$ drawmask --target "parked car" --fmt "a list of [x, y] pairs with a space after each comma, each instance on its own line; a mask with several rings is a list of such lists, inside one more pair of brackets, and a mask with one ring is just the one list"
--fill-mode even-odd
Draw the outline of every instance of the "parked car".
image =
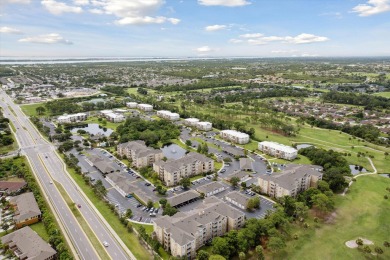
[[138, 204], [137, 207], [137, 208], [142, 207], [142, 204]]
[[131, 198], [134, 197], [130, 194], [127, 194], [126, 197], [127, 198]]

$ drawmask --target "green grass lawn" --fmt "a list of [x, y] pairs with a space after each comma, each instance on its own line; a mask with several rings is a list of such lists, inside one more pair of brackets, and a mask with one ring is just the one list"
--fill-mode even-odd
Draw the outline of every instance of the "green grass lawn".
[[49, 242], [49, 235], [46, 230], [44, 226], [43, 222], [40, 222], [30, 225], [30, 228], [34, 230], [41, 238], [47, 242]]
[[108, 121], [105, 119], [104, 119], [100, 122], [98, 119], [98, 117], [92, 116], [91, 117], [87, 117], [89, 118], [85, 121], [83, 122], [88, 123], [95, 123], [101, 125], [103, 127], [109, 128], [113, 130], [117, 130], [115, 129], [122, 123], [115, 123]]
[[149, 259], [150, 255], [144, 247], [140, 243], [137, 236], [133, 233], [129, 233], [127, 230], [119, 220], [119, 219], [111, 210], [104, 201], [97, 197], [90, 187], [85, 183], [81, 175], [76, 174], [72, 169], [68, 170], [72, 177], [102, 215], [134, 255], [138, 259]]
[[376, 96], [381, 96], [386, 98], [390, 98], [390, 92], [380, 92], [378, 93], [373, 94]]
[[[40, 106], [44, 107], [44, 103], [34, 103], [36, 104], [32, 104], [20, 105], [20, 107], [24, 113], [28, 116], [37, 116], [36, 109], [36, 108]], [[44, 115], [44, 116], [46, 115], [47, 116], [48, 115], [48, 111], [46, 111]]]
[[[331, 224], [320, 224], [318, 228], [312, 227], [308, 229], [300, 228], [294, 228], [291, 234], [299, 234], [299, 239], [288, 242], [285, 250], [274, 256], [274, 259], [380, 259], [390, 259], [390, 248], [386, 248], [382, 245], [385, 240], [390, 241], [390, 225], [389, 221], [390, 209], [390, 201], [384, 199], [384, 195], [390, 193], [385, 189], [390, 186], [390, 179], [375, 175], [359, 177], [356, 182], [351, 187], [349, 193], [344, 197], [338, 196], [336, 200], [336, 205], [335, 218]], [[358, 249], [350, 249], [345, 246], [345, 241], [354, 240], [359, 237], [362, 237], [373, 241], [376, 246], [380, 246], [384, 252], [383, 256], [378, 257], [371, 255], [364, 256]], [[372, 251], [375, 247], [371, 246]]]

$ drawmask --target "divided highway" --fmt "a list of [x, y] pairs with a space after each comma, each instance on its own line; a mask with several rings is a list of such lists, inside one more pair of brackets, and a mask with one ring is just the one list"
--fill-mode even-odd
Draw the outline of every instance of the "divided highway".
[[104, 248], [113, 260], [135, 259], [135, 258], [104, 220], [98, 214], [96, 209], [89, 201], [64, 169], [63, 163], [55, 151], [55, 146], [45, 140], [39, 133], [29, 120], [19, 108], [4, 91], [0, 90], [0, 103], [3, 108], [4, 116], [10, 119], [16, 129], [16, 137], [19, 143], [22, 154], [25, 154], [29, 160], [49, 200], [59, 216], [59, 220], [65, 228], [80, 258], [88, 260], [100, 258], [64, 200], [56, 187], [52, 182], [52, 179], [61, 184], [73, 202], [81, 205], [80, 212], [93, 231], [100, 242], [106, 241], [110, 246]]

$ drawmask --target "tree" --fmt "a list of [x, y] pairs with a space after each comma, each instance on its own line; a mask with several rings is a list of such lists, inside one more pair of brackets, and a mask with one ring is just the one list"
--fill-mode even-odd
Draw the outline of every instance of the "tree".
[[265, 259], [263, 251], [263, 247], [261, 245], [257, 245], [259, 246], [256, 246], [255, 250], [257, 255], [257, 259], [259, 260], [263, 260]]
[[247, 187], [246, 182], [242, 182], [241, 185], [241, 186], [245, 191]]
[[226, 260], [226, 258], [220, 255], [216, 254], [217, 255], [211, 255], [209, 258], [209, 260]]
[[240, 182], [240, 178], [236, 177], [232, 177], [230, 180], [230, 182], [233, 188], [236, 188], [237, 187], [239, 182]]
[[133, 216], [132, 211], [131, 209], [127, 209], [125, 213], [125, 218], [131, 218]]
[[286, 245], [282, 238], [278, 237], [271, 237], [268, 242], [268, 247], [272, 252], [276, 252], [284, 248]]
[[230, 252], [229, 245], [226, 239], [222, 237], [216, 237], [215, 239], [214, 237], [212, 244], [213, 248], [212, 250], [213, 254], [221, 255], [227, 259], [229, 259], [230, 255]]
[[203, 250], [199, 250], [197, 254], [197, 259], [200, 260], [208, 260], [210, 256], [208, 252]]
[[361, 238], [357, 238], [359, 239], [355, 239], [357, 240], [355, 241], [358, 246], [362, 246], [363, 244], [363, 240]]
[[182, 179], [181, 179], [180, 183], [183, 187], [184, 189], [188, 189], [190, 187], [191, 183], [190, 178], [186, 177]]
[[295, 208], [294, 215], [298, 218], [306, 218], [308, 214], [308, 210], [309, 208], [302, 202], [296, 202], [295, 204]]
[[36, 108], [36, 113], [39, 115], [43, 115], [45, 113], [46, 109], [44, 107], [40, 106]]
[[245, 260], [246, 258], [246, 256], [244, 252], [240, 252], [239, 255], [239, 259], [241, 260]]
[[178, 210], [170, 205], [169, 203], [166, 203], [164, 208], [163, 211], [163, 215], [165, 215], [172, 216], [178, 212]]
[[148, 200], [147, 204], [147, 208], [152, 208], [153, 206], [153, 201], [149, 200]]
[[313, 197], [313, 204], [320, 212], [325, 213], [330, 212], [334, 207], [334, 201], [328, 197], [324, 194], [318, 194]]
[[1, 226], [1, 228], [5, 231], [6, 231], [7, 234], [8, 232], [8, 230], [10, 226], [9, 225], [7, 222], [4, 222]]
[[159, 200], [159, 202], [162, 206], [164, 208], [167, 203], [167, 199], [163, 198]]
[[191, 140], [187, 139], [185, 143], [189, 148], [190, 146], [191, 148], [192, 144]]
[[381, 247], [377, 246], [374, 248], [374, 251], [379, 255], [383, 254], [383, 251]]
[[363, 252], [369, 254], [372, 252], [371, 248], [367, 245], [366, 244], [363, 248]]
[[247, 205], [246, 207], [248, 211], [251, 211], [256, 208], [256, 209], [260, 208], [260, 201], [259, 197], [255, 196], [257, 197], [254, 197], [248, 200]]

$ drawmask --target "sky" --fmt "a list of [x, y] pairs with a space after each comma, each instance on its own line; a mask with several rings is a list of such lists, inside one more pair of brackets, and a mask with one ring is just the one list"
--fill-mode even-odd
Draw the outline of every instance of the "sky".
[[297, 57], [358, 56], [390, 56], [390, 0], [0, 0], [0, 57], [14, 56], [19, 57]]

